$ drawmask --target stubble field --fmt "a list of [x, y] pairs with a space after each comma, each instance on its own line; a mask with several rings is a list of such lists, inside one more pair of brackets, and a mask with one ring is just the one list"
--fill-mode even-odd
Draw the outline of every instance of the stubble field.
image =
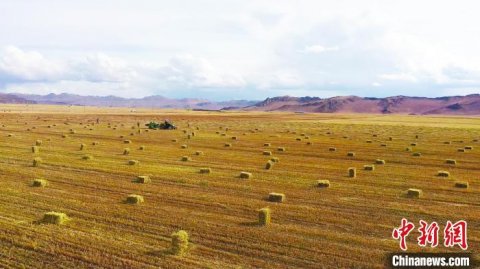
[[[447, 221], [467, 220], [469, 252], [478, 254], [480, 249], [480, 124], [480, 117], [445, 117], [234, 112], [157, 111], [144, 109], [88, 108], [79, 107], [6, 105], [1, 107], [0, 120], [0, 268], [383, 268], [387, 253], [400, 251], [398, 242], [391, 237], [392, 231], [404, 217], [418, 225], [418, 220], [437, 221], [442, 228]], [[184, 256], [170, 255], [171, 233], [180, 230], [188, 231], [190, 239], [189, 249]], [[413, 231], [408, 240], [409, 251], [460, 252], [460, 248], [419, 248], [416, 243], [417, 234]], [[70, 220], [62, 225], [41, 223], [44, 214], [51, 211], [66, 213]], [[152, 120], [161, 121], [168, 118], [178, 126], [177, 130], [147, 130], [145, 124]], [[258, 226], [258, 209], [266, 207], [271, 209], [271, 225]], [[144, 203], [133, 205], [124, 202], [129, 194], [143, 195]], [[267, 201], [270, 192], [286, 194], [283, 203]], [[404, 194], [410, 188], [421, 189], [424, 195], [418, 199]], [[32, 187], [33, 179], [45, 179], [49, 184], [44, 187]], [[150, 176], [151, 182], [145, 184], [134, 182], [136, 176]], [[317, 188], [317, 180], [329, 180], [330, 188]], [[264, 167], [274, 156], [279, 160], [269, 170]], [[356, 167], [356, 178], [349, 178], [349, 167]], [[457, 188], [455, 182], [468, 182], [468, 188]], [[438, 171], [449, 171], [450, 177], [438, 177]], [[240, 178], [240, 172], [252, 173], [249, 179]], [[364, 170], [364, 165], [374, 164], [374, 171]], [[212, 173], [200, 173], [200, 168], [210, 168]], [[42, 158], [38, 166], [33, 165], [34, 158]], [[447, 159], [454, 159], [457, 164], [446, 164]], [[377, 159], [384, 160], [386, 164], [375, 164]], [[139, 162], [130, 166], [130, 160]]]

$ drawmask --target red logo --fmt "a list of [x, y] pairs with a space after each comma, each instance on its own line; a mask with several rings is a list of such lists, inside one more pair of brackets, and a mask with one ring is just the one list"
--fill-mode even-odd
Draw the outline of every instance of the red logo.
[[[453, 247], [458, 246], [464, 250], [468, 250], [467, 235], [467, 221], [461, 220], [453, 224], [451, 221], [447, 221], [444, 231], [444, 247]], [[423, 220], [419, 221], [420, 226], [418, 230], [420, 234], [417, 238], [418, 245], [422, 247], [427, 247], [428, 245], [433, 248], [437, 247], [439, 242], [439, 230], [440, 228], [437, 222], [433, 222], [429, 224]], [[392, 236], [394, 239], [399, 240], [399, 246], [404, 251], [408, 250], [406, 239], [410, 233], [414, 230], [415, 226], [413, 223], [404, 218], [403, 218], [399, 227], [393, 229]]]

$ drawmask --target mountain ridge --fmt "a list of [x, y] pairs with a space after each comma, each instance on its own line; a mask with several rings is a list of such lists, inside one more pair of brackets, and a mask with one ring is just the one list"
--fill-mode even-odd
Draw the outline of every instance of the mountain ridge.
[[284, 96], [270, 97], [262, 101], [241, 100], [219, 101], [212, 101], [200, 98], [191, 98], [173, 99], [158, 95], [147, 96], [140, 98], [126, 98], [115, 96], [87, 96], [66, 93], [56, 94], [52, 93], [45, 95], [9, 93], [0, 93], [0, 103], [25, 104], [41, 104], [115, 107], [173, 108], [203, 110], [229, 110], [252, 111], [274, 111], [320, 113], [361, 113], [386, 114], [451, 115], [480, 115], [480, 94], [472, 94], [463, 96], [423, 97], [415, 97], [400, 95], [380, 98], [378, 97], [340, 96], [325, 98], [307, 96], [301, 97]]

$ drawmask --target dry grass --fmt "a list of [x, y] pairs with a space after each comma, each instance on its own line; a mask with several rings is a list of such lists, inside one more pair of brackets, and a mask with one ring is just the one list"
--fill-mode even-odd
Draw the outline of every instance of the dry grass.
[[[24, 106], [7, 106], [0, 116], [0, 246], [0, 268], [310, 268], [382, 268], [387, 254], [398, 250], [398, 242], [391, 238], [392, 228], [398, 226], [402, 216], [417, 224], [420, 218], [441, 223], [447, 220], [467, 219], [469, 226], [469, 247], [475, 254], [480, 245], [480, 231], [471, 227], [480, 227], [480, 152], [476, 150], [480, 136], [480, 119], [472, 117], [439, 117], [396, 115], [362, 115], [231, 112], [166, 111], [114, 108], [56, 107], [29, 105], [27, 114]], [[171, 231], [188, 230], [192, 243], [183, 257], [169, 257]], [[64, 212], [73, 218], [66, 226], [41, 225], [40, 218], [48, 211]], [[179, 130], [160, 130], [145, 132], [144, 122], [170, 119], [179, 126]], [[262, 227], [256, 210], [267, 206], [272, 210], [272, 224]], [[124, 200], [131, 193], [145, 196], [145, 205], [127, 205]], [[284, 204], [265, 201], [272, 190], [289, 196]], [[380, 166], [373, 172], [363, 170], [363, 166], [378, 158], [388, 160], [386, 165]], [[265, 169], [266, 162], [277, 157], [263, 155], [262, 151], [270, 151], [281, 159], [270, 171]], [[421, 189], [424, 194], [420, 199], [406, 199], [407, 188]], [[46, 178], [49, 184], [46, 188], [32, 188], [32, 178]], [[153, 181], [148, 184], [133, 184], [138, 175], [149, 175]], [[418, 252], [415, 230], [409, 240], [409, 251]], [[43, 141], [38, 154], [33, 156], [30, 149], [37, 139]], [[183, 128], [191, 133], [197, 125], [202, 128], [191, 140], [187, 140]], [[46, 161], [38, 167], [32, 167], [32, 158], [39, 155]], [[451, 178], [442, 179], [435, 175], [439, 170], [449, 170]], [[220, 126], [231, 127], [225, 138], [216, 133]], [[348, 167], [358, 167], [356, 179], [348, 178]], [[250, 179], [238, 179], [241, 170], [255, 175]], [[411, 153], [404, 150], [411, 142], [419, 143]], [[329, 188], [318, 187], [318, 178], [331, 184]], [[83, 154], [95, 156], [94, 162], [81, 160]], [[439, 244], [435, 252], [455, 251]], [[183, 155], [196, 157], [190, 162], [178, 161]], [[205, 167], [212, 168], [212, 174], [202, 174], [198, 171]], [[129, 159], [138, 160], [142, 165], [125, 165]], [[379, 147], [390, 136], [396, 138], [385, 147]], [[472, 149], [460, 154], [457, 149], [472, 145]], [[141, 122], [141, 134], [130, 128]], [[77, 130], [67, 139], [60, 138], [70, 130]], [[134, 143], [121, 147], [123, 140], [131, 138]], [[456, 159], [456, 166], [444, 164], [447, 159]], [[130, 156], [121, 154], [124, 147], [131, 148]], [[224, 142], [231, 142], [235, 147], [225, 149]], [[462, 188], [457, 182], [468, 182], [468, 188]], [[334, 144], [339, 153], [327, 151]], [[422, 152], [422, 158], [412, 156], [413, 152]], [[78, 150], [81, 143], [88, 145], [82, 152]], [[357, 153], [355, 158], [347, 156], [348, 151]], [[179, 148], [188, 142], [188, 150]], [[141, 144], [149, 150], [137, 150]], [[289, 149], [283, 152], [277, 151], [277, 147]], [[197, 151], [206, 152], [201, 156], [194, 155]], [[306, 142], [295, 142], [299, 136]], [[239, 135], [239, 141], [229, 139]], [[100, 117], [100, 123], [92, 125]], [[418, 141], [412, 140], [418, 134]]]

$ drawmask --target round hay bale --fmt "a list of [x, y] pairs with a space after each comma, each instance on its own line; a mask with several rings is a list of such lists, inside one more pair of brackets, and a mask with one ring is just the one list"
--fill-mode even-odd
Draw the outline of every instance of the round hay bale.
[[419, 189], [417, 189], [411, 188], [407, 190], [407, 194], [406, 192], [407, 197], [414, 198], [421, 198], [423, 195], [423, 191]]
[[263, 151], [263, 155], [270, 156], [272, 155], [272, 152], [270, 151]]
[[93, 156], [91, 155], [90, 155], [86, 154], [88, 155], [83, 155], [82, 158], [84, 160], [93, 160]]
[[132, 194], [130, 195], [128, 195], [126, 199], [126, 203], [133, 204], [139, 204], [144, 202], [144, 197], [140, 195]]
[[414, 157], [418, 157], [422, 156], [422, 153], [418, 152], [416, 152], [412, 154]]
[[64, 213], [59, 212], [55, 212], [51, 211], [53, 212], [48, 212], [44, 214], [44, 216], [42, 220], [43, 223], [53, 224], [60, 225], [64, 224], [69, 220], [68, 216]]
[[123, 155], [129, 155], [130, 153], [130, 148], [125, 148], [123, 151]]
[[352, 167], [348, 168], [348, 177], [353, 178], [357, 177], [356, 176], [356, 169], [355, 167]]
[[269, 160], [275, 163], [278, 163], [280, 161], [278, 157], [273, 157]]
[[279, 147], [278, 146], [277, 151], [281, 152], [285, 152], [286, 150], [286, 148], [284, 147]]
[[375, 164], [383, 165], [386, 164], [385, 160], [381, 159], [376, 159], [375, 162]]
[[187, 149], [188, 147], [188, 146], [184, 144], [185, 145], [181, 145], [182, 150], [183, 149]]
[[39, 153], [40, 149], [38, 146], [33, 146], [31, 147], [32, 153], [37, 154], [35, 153]]
[[189, 161], [192, 159], [190, 157], [186, 156], [182, 156], [181, 159], [181, 161]]
[[37, 146], [41, 146], [43, 143], [43, 141], [41, 140], [36, 140], [35, 145]]
[[202, 151], [197, 151], [196, 150], [195, 155], [199, 156], [204, 155], [204, 152]]
[[139, 148], [139, 150], [144, 150], [147, 148], [143, 145], [142, 144]]
[[348, 152], [347, 155], [349, 157], [355, 157], [355, 152]]
[[203, 174], [210, 174], [212, 170], [210, 169], [212, 168], [200, 168], [200, 173]]
[[267, 226], [270, 224], [271, 220], [271, 212], [269, 208], [263, 208], [258, 210], [258, 219], [259, 225], [263, 226]]
[[180, 230], [177, 232], [172, 233], [171, 238], [172, 239], [171, 244], [171, 250], [170, 248], [171, 253], [178, 256], [182, 256], [185, 255], [188, 250], [189, 246], [189, 237], [187, 232], [183, 230]]
[[240, 174], [240, 178], [244, 179], [248, 179], [252, 178], [252, 173], [248, 172], [246, 172], [242, 171]]
[[326, 188], [330, 187], [330, 181], [328, 180], [317, 180], [317, 187], [322, 188]]
[[43, 161], [40, 157], [37, 157], [33, 159], [33, 166], [36, 167], [40, 166], [41, 165]]
[[274, 164], [275, 163], [269, 160], [266, 164], [265, 169], [269, 170], [273, 168]]
[[271, 143], [264, 143], [264, 145], [262, 146], [266, 147], [270, 147], [271, 145]]
[[457, 163], [458, 162], [454, 159], [446, 159], [445, 163], [447, 164], [456, 165]]
[[130, 165], [139, 165], [140, 162], [137, 160], [128, 160], [127, 164]]
[[34, 179], [32, 183], [32, 186], [35, 187], [46, 187], [48, 185], [48, 181], [44, 179]]
[[465, 152], [465, 149], [463, 148], [458, 148], [457, 151], [460, 152]]
[[375, 170], [375, 166], [373, 165], [364, 165], [364, 170], [369, 171], [374, 171]]
[[455, 187], [458, 188], [467, 188], [469, 187], [469, 183], [464, 181], [457, 181], [459, 182], [455, 182]]
[[232, 144], [230, 143], [226, 143], [225, 142], [224, 147], [232, 147]]
[[274, 202], [281, 203], [285, 201], [285, 195], [283, 193], [279, 193], [271, 192], [273, 193], [269, 193], [268, 199], [269, 201]]
[[86, 145], [82, 143], [81, 145], [80, 143], [80, 149], [81, 151], [85, 149]]
[[123, 143], [126, 144], [130, 144], [133, 142], [130, 140], [124, 140]]
[[437, 174], [437, 176], [442, 177], [450, 177], [450, 173], [447, 171], [438, 171]]
[[151, 180], [149, 176], [138, 176], [135, 178], [135, 182], [137, 183], [141, 183], [144, 184], [151, 183]]

